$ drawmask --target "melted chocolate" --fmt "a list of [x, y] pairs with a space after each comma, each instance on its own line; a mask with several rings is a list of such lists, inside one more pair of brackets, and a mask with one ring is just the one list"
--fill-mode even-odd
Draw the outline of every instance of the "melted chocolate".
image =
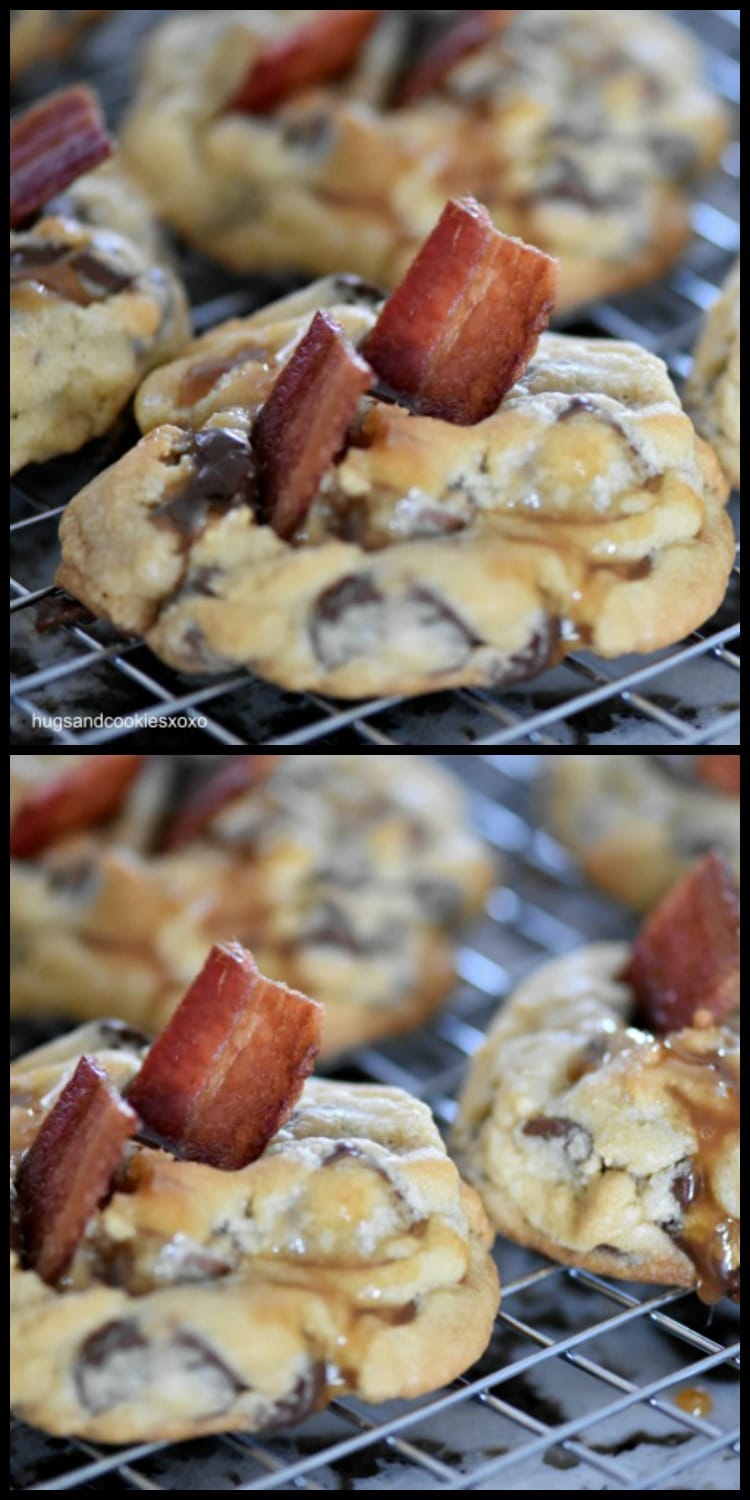
[[102, 1045], [111, 1050], [137, 1051], [141, 1052], [150, 1047], [152, 1038], [137, 1028], [116, 1019], [108, 1019], [99, 1021], [97, 1028]]
[[189, 456], [193, 465], [193, 473], [180, 488], [150, 514], [155, 525], [167, 524], [190, 541], [204, 530], [209, 521], [240, 505], [255, 506], [255, 467], [249, 441], [239, 433], [218, 428], [191, 433], [186, 447], [180, 456]]
[[162, 1366], [167, 1370], [172, 1363], [184, 1376], [204, 1381], [210, 1410], [214, 1414], [229, 1407], [237, 1394], [247, 1388], [224, 1362], [197, 1334], [185, 1331], [153, 1344], [146, 1339], [134, 1321], [123, 1319], [109, 1322], [87, 1338], [81, 1346], [74, 1367], [74, 1379], [81, 1404], [95, 1415], [137, 1396], [142, 1389], [158, 1380]]
[[385, 292], [379, 287], [352, 274], [338, 274], [334, 280], [334, 289], [338, 302], [344, 305], [358, 305], [365, 304], [373, 308], [378, 307], [385, 299]]
[[481, 645], [482, 641], [456, 612], [430, 588], [418, 587], [413, 590], [409, 598], [418, 604], [418, 622], [420, 627], [429, 630], [440, 627], [444, 638], [447, 626], [455, 644], [455, 656], [449, 663], [444, 663], [437, 669], [439, 673], [457, 668], [467, 660], [475, 648]]
[[378, 619], [384, 603], [383, 596], [368, 574], [347, 576], [321, 593], [311, 616], [309, 628], [312, 644], [318, 659], [323, 666], [331, 668], [345, 664], [353, 655], [345, 638], [346, 621], [352, 614], [367, 611], [372, 615], [374, 640]]
[[589, 1131], [580, 1124], [568, 1118], [539, 1116], [526, 1121], [522, 1128], [524, 1135], [558, 1143], [572, 1162], [576, 1164], [587, 1160], [593, 1150], [593, 1142]]
[[263, 1416], [262, 1431], [270, 1431], [300, 1423], [322, 1406], [326, 1398], [326, 1365], [320, 1361], [311, 1361], [306, 1371], [299, 1376], [291, 1392], [286, 1396], [279, 1399]]
[[353, 929], [345, 913], [337, 903], [329, 900], [321, 903], [314, 916], [311, 925], [304, 933], [304, 944], [331, 946], [345, 952], [362, 955], [379, 951], [383, 941], [382, 934], [376, 941], [361, 939]]
[[504, 687], [524, 682], [538, 675], [558, 659], [558, 650], [560, 639], [560, 622], [556, 619], [548, 617], [542, 626], [534, 632], [526, 646], [509, 657], [501, 659], [492, 675], [492, 682], [495, 687]]
[[135, 276], [109, 264], [88, 250], [77, 250], [70, 246], [49, 244], [40, 246], [26, 245], [10, 251], [10, 284], [33, 280], [65, 299], [81, 306], [86, 306], [115, 294], [131, 286]]

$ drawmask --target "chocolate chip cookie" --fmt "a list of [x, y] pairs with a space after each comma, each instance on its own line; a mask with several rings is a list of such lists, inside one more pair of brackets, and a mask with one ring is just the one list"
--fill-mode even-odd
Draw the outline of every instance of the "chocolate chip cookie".
[[[330, 454], [297, 523], [279, 533], [265, 503], [254, 438], [256, 418], [312, 333], [321, 308], [348, 346], [352, 379], [382, 312], [377, 291], [335, 276], [246, 318], [222, 325], [195, 342], [185, 357], [149, 377], [136, 399], [144, 440], [74, 497], [62, 521], [59, 584], [122, 632], [141, 635], [160, 658], [187, 674], [243, 667], [287, 688], [316, 690], [344, 698], [432, 692], [467, 685], [502, 687], [534, 676], [575, 648], [584, 647], [606, 657], [654, 650], [678, 639], [712, 614], [723, 596], [734, 556], [733, 534], [724, 510], [728, 489], [712, 450], [697, 438], [659, 358], [631, 344], [544, 333], [525, 371], [489, 415], [469, 426], [420, 413], [381, 383], [354, 399], [349, 430]], [[284, 483], [284, 447], [276, 444], [277, 463]]]
[[471, 193], [483, 199], [498, 227], [545, 249], [561, 260], [560, 310], [647, 282], [671, 265], [689, 234], [689, 184], [716, 161], [726, 134], [722, 106], [701, 83], [696, 45], [663, 11], [383, 12], [235, 11], [187, 14], [160, 27], [149, 47], [142, 84], [123, 139], [128, 159], [167, 219], [186, 239], [236, 272], [290, 267], [313, 275], [349, 270], [388, 286], [395, 285], [450, 196]]
[[[153, 757], [133, 782], [131, 766], [100, 767], [102, 761], [133, 761], [130, 757], [49, 757], [13, 756], [12, 869], [12, 1007], [17, 1014], [60, 1013], [81, 1018], [107, 1014], [116, 995], [119, 1014], [152, 1034], [165, 1022], [212, 942], [237, 937], [251, 944], [262, 968], [315, 996], [326, 1008], [324, 1054], [416, 1026], [434, 1011], [454, 981], [453, 938], [461, 923], [480, 910], [494, 873], [488, 855], [470, 828], [459, 786], [429, 761], [401, 756], [229, 756], [188, 794], [164, 783], [164, 763]], [[85, 810], [104, 810], [93, 828]]]
[[695, 1287], [707, 1302], [739, 1291], [738, 1085], [739, 1046], [732, 1015], [716, 1023], [708, 1013], [692, 1024], [658, 1035], [637, 1015], [633, 984], [623, 976], [630, 952], [625, 944], [598, 944], [544, 965], [506, 1001], [469, 1069], [451, 1142], [461, 1170], [479, 1192], [497, 1230], [546, 1256], [611, 1277]]
[[685, 405], [693, 416], [697, 430], [711, 443], [718, 455], [725, 472], [736, 489], [740, 483], [740, 268], [738, 260], [725, 282], [717, 299], [709, 310], [694, 354], [693, 369], [685, 391]]
[[[129, 194], [127, 180], [115, 169], [101, 167], [113, 150], [95, 94], [80, 85], [53, 94], [12, 118], [10, 137], [11, 473], [26, 464], [76, 450], [111, 425], [144, 375], [158, 363], [174, 356], [189, 338], [189, 316], [184, 292], [173, 271], [161, 264], [151, 213], [139, 192]], [[128, 236], [134, 227], [137, 242]]]
[[61, 453], [72, 452], [110, 426], [148, 370], [179, 352], [189, 336], [189, 319], [183, 291], [172, 270], [152, 263], [131, 241], [113, 231], [50, 215], [40, 219], [31, 229], [11, 234], [11, 473], [30, 462], [40, 462]]
[[701, 756], [686, 753], [670, 755], [553, 756], [544, 764], [539, 809], [554, 833], [580, 858], [588, 876], [608, 893], [638, 910], [648, 910], [697, 855], [711, 849], [719, 850], [739, 877], [740, 849], [739, 792], [739, 757], [717, 753]]
[[[233, 1172], [186, 1159], [137, 1136], [117, 1150], [111, 1191], [80, 1227], [79, 1240], [59, 1277], [32, 1268], [22, 1213], [13, 1214], [17, 1239], [11, 1256], [12, 1402], [17, 1415], [49, 1432], [111, 1443], [187, 1438], [230, 1430], [260, 1431], [293, 1425], [347, 1391], [366, 1402], [417, 1396], [457, 1376], [481, 1353], [489, 1338], [498, 1300], [497, 1275], [487, 1249], [493, 1236], [475, 1191], [462, 1183], [425, 1105], [397, 1089], [308, 1081], [291, 1118], [251, 1164]], [[116, 1112], [146, 1053], [147, 1043], [117, 1021], [87, 1026], [17, 1061], [11, 1075], [11, 1165], [22, 1203], [22, 1180], [30, 1149], [85, 1053], [89, 1072]]]

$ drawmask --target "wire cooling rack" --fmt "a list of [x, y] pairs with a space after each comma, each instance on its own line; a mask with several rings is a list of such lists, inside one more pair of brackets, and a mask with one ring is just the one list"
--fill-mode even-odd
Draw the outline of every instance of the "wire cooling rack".
[[[237, 1434], [176, 1445], [152, 1443], [114, 1450], [50, 1438], [18, 1423], [12, 1428], [12, 1486], [25, 1489], [260, 1490], [416, 1489], [459, 1490], [737, 1489], [738, 1485], [738, 1309], [726, 1301], [710, 1312], [689, 1292], [612, 1281], [555, 1264], [502, 1240], [496, 1250], [503, 1288], [502, 1305], [487, 1355], [463, 1378], [432, 1396], [373, 1409], [349, 1398], [287, 1433], [266, 1439]], [[583, 885], [569, 859], [532, 819], [530, 785], [537, 757], [482, 755], [443, 757], [471, 788], [477, 825], [502, 857], [502, 878], [487, 902], [487, 914], [459, 958], [460, 985], [448, 1008], [430, 1027], [381, 1047], [361, 1049], [336, 1076], [401, 1086], [428, 1102], [443, 1127], [454, 1117], [456, 1089], [500, 999], [524, 972], [546, 959], [595, 938], [621, 937], [630, 929], [616, 908]]]
[[[50, 626], [40, 615], [58, 595], [50, 583], [58, 560], [57, 525], [62, 508], [84, 483], [137, 439], [133, 425], [125, 422], [79, 455], [24, 470], [12, 486], [12, 643], [11, 738], [16, 745], [105, 745], [119, 741], [137, 747], [289, 745], [349, 746], [725, 744], [737, 743], [739, 687], [738, 569], [719, 614], [681, 644], [647, 657], [628, 657], [610, 663], [581, 652], [528, 685], [503, 691], [466, 690], [415, 699], [388, 699], [347, 706], [310, 694], [289, 694], [239, 672], [212, 679], [183, 677], [162, 665], [141, 644], [124, 641], [103, 625], [71, 621]], [[694, 240], [669, 277], [638, 293], [591, 305], [569, 331], [632, 339], [662, 356], [679, 382], [686, 375], [699, 324], [738, 249], [738, 144], [735, 138], [725, 150], [721, 170], [703, 184], [693, 212]], [[84, 75], [98, 85], [113, 125], [128, 97], [130, 65], [141, 33], [167, 12], [115, 12], [101, 30], [87, 34], [74, 64], [36, 74], [33, 93]], [[272, 278], [233, 278], [191, 255], [179, 262], [190, 290], [198, 332], [227, 317], [243, 315], [292, 283]], [[702, 38], [707, 75], [737, 122], [739, 11], [688, 10], [672, 12]], [[75, 717], [101, 715], [101, 721], [76, 727]]]

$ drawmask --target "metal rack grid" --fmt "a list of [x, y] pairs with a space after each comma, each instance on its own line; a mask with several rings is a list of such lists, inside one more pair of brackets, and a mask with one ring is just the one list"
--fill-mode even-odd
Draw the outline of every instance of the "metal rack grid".
[[[137, 747], [201, 745], [317, 744], [323, 747], [433, 745], [731, 744], [738, 740], [738, 568], [719, 614], [683, 643], [650, 656], [606, 662], [581, 652], [529, 684], [504, 691], [463, 690], [415, 700], [393, 698], [346, 706], [311, 694], [289, 694], [238, 671], [218, 678], [186, 678], [162, 666], [143, 645], [124, 641], [103, 625], [71, 622], [38, 633], [38, 607], [59, 596], [50, 584], [57, 561], [57, 524], [62, 508], [84, 483], [137, 438], [133, 425], [125, 423], [81, 454], [24, 471], [12, 487], [12, 647], [11, 733], [14, 744], [105, 745], [121, 740]], [[704, 183], [693, 213], [694, 240], [668, 279], [636, 293], [591, 305], [569, 331], [633, 339], [662, 356], [678, 381], [687, 373], [699, 323], [738, 248], [738, 145], [734, 139], [724, 153], [721, 171]], [[113, 124], [128, 96], [128, 63], [138, 35], [166, 12], [117, 12], [102, 32], [87, 37], [75, 67], [98, 84]], [[223, 318], [245, 314], [279, 290], [279, 278], [233, 279], [191, 255], [182, 259], [199, 332]], [[737, 115], [739, 11], [686, 10], [672, 13], [700, 34], [710, 81]], [[64, 728], [54, 717], [75, 712], [112, 716], [117, 722], [89, 728]], [[73, 76], [60, 69], [36, 79], [35, 93]]]
[[[348, 1398], [290, 1432], [265, 1439], [236, 1434], [179, 1445], [150, 1443], [109, 1451], [81, 1441], [58, 1441], [16, 1423], [12, 1433], [13, 1483], [24, 1489], [284, 1489], [415, 1488], [444, 1490], [736, 1488], [739, 1435], [735, 1397], [738, 1365], [737, 1310], [727, 1302], [709, 1312], [691, 1293], [619, 1282], [553, 1264], [503, 1240], [496, 1249], [504, 1295], [490, 1348], [477, 1366], [449, 1388], [417, 1401], [373, 1409]], [[401, 1086], [427, 1101], [443, 1127], [453, 1118], [456, 1088], [500, 997], [532, 966], [594, 938], [619, 937], [630, 929], [617, 909], [583, 885], [567, 855], [533, 822], [530, 787], [536, 756], [444, 756], [471, 789], [477, 826], [502, 857], [501, 880], [488, 899], [486, 917], [459, 956], [460, 987], [447, 1010], [429, 1027], [380, 1047], [361, 1049], [337, 1075]], [[674, 1403], [682, 1391], [699, 1386], [713, 1407], [700, 1416]]]

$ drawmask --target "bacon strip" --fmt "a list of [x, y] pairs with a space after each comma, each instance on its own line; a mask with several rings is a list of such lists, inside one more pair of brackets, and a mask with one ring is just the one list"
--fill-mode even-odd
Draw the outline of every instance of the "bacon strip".
[[649, 915], [636, 941], [631, 958], [623, 977], [635, 990], [639, 1018], [657, 1035], [692, 1025], [701, 1012], [720, 1021], [739, 1005], [739, 891], [724, 858], [712, 852], [697, 861]]
[[699, 777], [710, 785], [731, 796], [740, 796], [740, 756], [727, 754], [711, 754], [699, 757], [696, 768]]
[[248, 72], [226, 108], [253, 114], [267, 113], [289, 98], [316, 84], [327, 82], [343, 74], [354, 62], [380, 15], [381, 11], [330, 11], [322, 13], [312, 21], [270, 42], [253, 61]]
[[486, 210], [472, 199], [451, 200], [402, 281], [385, 304], [361, 351], [389, 389], [417, 412], [470, 426], [489, 416], [528, 366], [555, 302], [558, 264], [544, 253], [496, 230]]
[[20, 1211], [24, 1263], [35, 1270], [45, 1282], [54, 1285], [67, 1267], [93, 1213], [107, 1197], [126, 1141], [137, 1130], [137, 1116], [111, 1085], [105, 1071], [96, 1060], [83, 1055], [71, 1079], [46, 1117], [19, 1169], [17, 1187]]
[[82, 86], [75, 86], [54, 94], [26, 110], [11, 121], [10, 144], [10, 218], [13, 229], [27, 221], [54, 195], [63, 191], [82, 174], [92, 169], [111, 155], [112, 145], [105, 129], [98, 101], [92, 91]]
[[262, 977], [251, 954], [234, 942], [213, 947], [206, 962], [161, 1036], [155, 1041], [129, 1091], [128, 1098], [147, 1126], [184, 1156], [226, 1170], [236, 1170], [256, 1159], [291, 1113], [322, 1042], [323, 1008], [300, 993]]
[[466, 11], [428, 47], [424, 55], [405, 76], [398, 90], [396, 104], [410, 105], [434, 90], [463, 58], [479, 49], [505, 30], [516, 15], [516, 11], [477, 11]]
[[252, 435], [253, 452], [257, 460], [261, 513], [281, 538], [290, 538], [304, 519], [327, 469], [345, 445], [347, 432], [355, 416], [360, 398], [373, 384], [373, 373], [345, 338], [339, 325], [326, 313], [318, 312], [279, 378], [255, 422]]
[[225, 763], [217, 767], [209, 777], [190, 791], [183, 805], [174, 816], [164, 832], [161, 845], [164, 849], [173, 850], [191, 842], [202, 833], [219, 811], [236, 797], [264, 780], [270, 775], [278, 761], [279, 756], [246, 755], [232, 756]]
[[143, 755], [94, 755], [50, 782], [29, 790], [12, 821], [10, 842], [11, 854], [23, 858], [31, 857], [65, 835], [103, 822], [116, 813], [144, 760]]

